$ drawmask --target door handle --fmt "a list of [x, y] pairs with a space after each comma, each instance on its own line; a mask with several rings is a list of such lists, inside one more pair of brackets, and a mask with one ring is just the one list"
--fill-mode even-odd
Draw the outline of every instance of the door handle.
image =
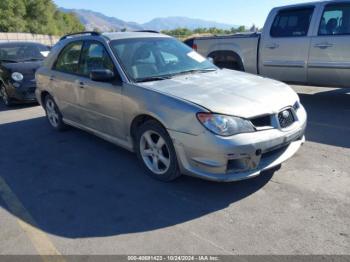
[[325, 49], [331, 47], [333, 47], [333, 44], [329, 43], [317, 43], [319, 44], [315, 44], [314, 47], [316, 48]]
[[267, 43], [266, 48], [274, 50], [273, 49], [279, 48], [279, 45], [275, 43], [271, 43], [273, 44], [268, 44]]
[[85, 86], [84, 82], [79, 82], [79, 84], [80, 88], [84, 88]]

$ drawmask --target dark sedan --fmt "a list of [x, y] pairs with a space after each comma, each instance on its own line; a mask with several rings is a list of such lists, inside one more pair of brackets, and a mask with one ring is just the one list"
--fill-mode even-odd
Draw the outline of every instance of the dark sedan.
[[43, 61], [50, 51], [48, 47], [39, 43], [23, 42], [12, 42], [8, 43], [0, 43], [0, 95], [5, 105], [9, 106], [13, 103], [20, 102], [36, 102], [35, 93], [36, 86], [35, 77], [35, 72], [41, 65]]

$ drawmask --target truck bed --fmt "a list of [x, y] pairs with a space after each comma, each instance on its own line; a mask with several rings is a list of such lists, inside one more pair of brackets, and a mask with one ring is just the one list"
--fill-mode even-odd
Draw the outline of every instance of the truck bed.
[[201, 40], [218, 39], [224, 39], [241, 38], [249, 38], [260, 37], [260, 33], [235, 33], [237, 34], [221, 35], [216, 35], [200, 36], [191, 38], [185, 41], [186, 44], [187, 42], [195, 39], [196, 40]]
[[[228, 68], [245, 71], [251, 73], [258, 74], [258, 54], [260, 37], [260, 33], [243, 33], [239, 34], [216, 36], [210, 36], [196, 37], [185, 41], [185, 43], [195, 49], [205, 57], [210, 57], [215, 58], [216, 63], [218, 66]], [[231, 67], [226, 65], [232, 61]], [[224, 62], [220, 65], [221, 58]]]

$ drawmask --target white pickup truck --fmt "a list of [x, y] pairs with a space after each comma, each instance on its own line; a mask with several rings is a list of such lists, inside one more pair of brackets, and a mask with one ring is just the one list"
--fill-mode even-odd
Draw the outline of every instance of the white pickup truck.
[[332, 0], [274, 8], [269, 14], [262, 33], [240, 34], [225, 36], [197, 37], [187, 40], [186, 43], [206, 57], [212, 58], [215, 64], [220, 67], [244, 71], [288, 82], [320, 85], [350, 87], [350, 0]]

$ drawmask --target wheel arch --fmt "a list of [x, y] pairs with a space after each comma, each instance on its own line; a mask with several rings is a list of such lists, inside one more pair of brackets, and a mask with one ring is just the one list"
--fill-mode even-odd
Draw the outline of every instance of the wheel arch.
[[156, 117], [152, 115], [147, 113], [143, 113], [136, 116], [135, 116], [131, 122], [129, 129], [130, 136], [132, 140], [133, 143], [135, 143], [137, 131], [140, 126], [149, 121], [155, 121], [161, 125], [165, 130], [167, 130], [166, 126], [163, 124], [161, 120]]
[[245, 71], [243, 61], [241, 57], [237, 52], [230, 50], [216, 50], [209, 53], [208, 56], [214, 59], [214, 63], [220, 67], [236, 70], [241, 71]]
[[51, 94], [47, 91], [45, 90], [41, 92], [40, 95], [40, 101], [43, 106], [45, 105], [45, 100], [46, 96], [50, 95], [51, 97]]

